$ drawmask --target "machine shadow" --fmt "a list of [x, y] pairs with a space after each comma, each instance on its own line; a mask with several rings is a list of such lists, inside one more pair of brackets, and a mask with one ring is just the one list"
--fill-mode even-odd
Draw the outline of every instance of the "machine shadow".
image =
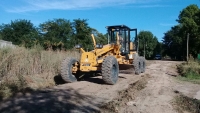
[[[81, 75], [81, 78], [77, 78], [78, 81], [85, 81], [98, 84], [105, 84], [105, 83], [101, 78], [100, 76], [102, 75], [100, 73], [96, 74], [89, 73], [85, 73]], [[58, 76], [57, 74], [54, 78], [54, 81], [56, 85], [59, 85], [66, 84], [66, 83], [62, 78], [60, 74]]]
[[[103, 78], [99, 76], [102, 76], [100, 72], [98, 73], [85, 73], [81, 75], [81, 78], [78, 78], [78, 81], [85, 81], [94, 83], [99, 84], [107, 84], [101, 79]], [[132, 65], [120, 64], [119, 67], [119, 73], [124, 74], [134, 74], [134, 67]], [[54, 79], [55, 84], [58, 85], [66, 84], [66, 83], [62, 78], [60, 74], [59, 74], [55, 76]], [[121, 78], [126, 79], [125, 77], [121, 76], [118, 77]]]
[[80, 79], [78, 80], [81, 81], [85, 81], [98, 84], [104, 84], [106, 83], [102, 80], [101, 73], [85, 73], [85, 75]]

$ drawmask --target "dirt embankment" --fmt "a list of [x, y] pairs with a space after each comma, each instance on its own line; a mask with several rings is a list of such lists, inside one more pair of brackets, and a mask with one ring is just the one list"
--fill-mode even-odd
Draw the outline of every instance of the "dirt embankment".
[[[132, 73], [126, 73], [122, 71], [119, 76], [119, 81], [114, 85], [105, 85], [101, 77], [102, 76], [88, 78], [82, 81], [77, 82], [73, 83], [56, 86], [50, 89], [45, 89], [41, 91], [37, 91], [32, 93], [27, 93], [24, 95], [20, 94], [10, 99], [0, 102], [0, 112], [3, 113], [53, 113], [88, 113], [105, 112], [134, 113], [175, 113], [178, 111], [174, 108], [173, 101], [174, 97], [175, 97], [180, 93], [184, 93], [194, 97], [198, 97], [198, 93], [197, 93], [200, 89], [196, 88], [192, 88], [195, 90], [184, 89], [184, 83], [178, 82], [174, 79], [174, 76], [178, 75], [176, 71], [176, 65], [181, 62], [161, 61], [150, 61], [150, 65], [147, 66], [146, 72], [140, 75], [135, 75]], [[178, 94], [175, 91], [179, 92]]]

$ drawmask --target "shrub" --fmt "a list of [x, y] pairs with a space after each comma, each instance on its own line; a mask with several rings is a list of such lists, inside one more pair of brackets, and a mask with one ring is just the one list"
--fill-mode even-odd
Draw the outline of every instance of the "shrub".
[[187, 63], [184, 63], [178, 66], [179, 71], [183, 77], [185, 77], [189, 79], [200, 79], [200, 63], [197, 61], [191, 61]]

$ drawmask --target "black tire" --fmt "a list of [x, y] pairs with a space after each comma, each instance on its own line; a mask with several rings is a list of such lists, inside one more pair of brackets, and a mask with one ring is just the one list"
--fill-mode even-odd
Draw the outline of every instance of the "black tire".
[[104, 82], [108, 84], [113, 85], [117, 82], [118, 78], [119, 70], [119, 66], [117, 61], [115, 57], [111, 56], [109, 56], [105, 58], [102, 64], [102, 78]]
[[65, 59], [64, 59], [61, 65], [61, 76], [64, 81], [68, 83], [76, 82], [77, 80], [76, 75], [77, 77], [78, 72], [74, 73], [72, 72], [72, 68], [77, 61], [76, 59], [72, 58], [67, 58]]
[[135, 74], [138, 75], [141, 73], [141, 64], [140, 57], [139, 56], [135, 56], [134, 59], [133, 63], [135, 71]]
[[141, 56], [140, 58], [141, 69], [141, 73], [143, 73], [143, 58]]
[[146, 69], [146, 61], [144, 57], [141, 57], [141, 73], [144, 73]]

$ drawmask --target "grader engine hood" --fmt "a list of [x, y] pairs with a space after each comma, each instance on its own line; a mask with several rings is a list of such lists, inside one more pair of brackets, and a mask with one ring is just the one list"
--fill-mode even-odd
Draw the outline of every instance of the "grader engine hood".
[[109, 51], [113, 50], [114, 49], [114, 45], [110, 44], [106, 45], [104, 45], [103, 48], [99, 49], [96, 49], [96, 48], [93, 50], [89, 52], [83, 52], [81, 56], [80, 63], [80, 71], [87, 72], [91, 71], [100, 70], [100, 67], [99, 67], [103, 61], [103, 59], [99, 58], [104, 54], [105, 54]]
[[86, 72], [93, 70], [92, 67], [93, 69], [93, 67], [96, 63], [96, 58], [94, 54], [95, 53], [89, 52], [86, 52], [82, 53], [80, 62], [81, 66], [80, 64], [80, 70]]

